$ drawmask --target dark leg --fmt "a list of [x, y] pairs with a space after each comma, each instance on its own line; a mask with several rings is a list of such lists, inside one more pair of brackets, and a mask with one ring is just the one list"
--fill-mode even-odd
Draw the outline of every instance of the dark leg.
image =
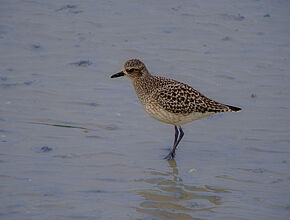
[[[175, 139], [174, 144], [171, 151], [165, 158], [166, 159], [168, 159], [169, 160], [174, 158], [175, 156], [175, 151], [177, 147], [184, 135], [184, 133], [180, 125], [179, 127], [179, 131], [178, 133], [177, 126], [175, 126]], [[177, 138], [178, 136], [178, 140]]]
[[173, 146], [175, 146], [179, 135], [178, 129], [176, 125], [175, 126], [175, 137]]
[[[175, 130], [175, 137], [174, 142], [172, 148], [173, 150], [176, 144], [178, 139], [179, 133], [177, 126], [176, 125], [174, 126]], [[171, 159], [171, 152], [163, 159], [169, 159], [167, 160]]]
[[177, 147], [184, 135], [184, 133], [180, 125], [179, 127], [179, 138], [176, 144], [175, 148], [177, 148]]

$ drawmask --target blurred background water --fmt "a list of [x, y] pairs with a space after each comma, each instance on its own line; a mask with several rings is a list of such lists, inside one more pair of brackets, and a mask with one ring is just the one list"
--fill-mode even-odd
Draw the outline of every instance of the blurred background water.
[[[16, 0], [0, 0], [0, 215], [1, 219], [207, 219], [290, 219], [289, 159], [290, 151], [290, 25], [290, 4], [288, 0], [202, 1], [151, 1], [129, 0], [112, 1]], [[123, 63], [130, 58], [138, 58], [144, 61], [151, 73], [176, 79], [192, 86], [215, 100], [244, 108], [242, 112], [222, 114], [200, 120], [184, 126], [185, 136], [178, 149], [176, 160], [172, 161], [163, 160], [173, 141], [174, 131], [172, 127], [149, 118], [143, 111], [127, 78], [109, 79], [110, 75], [121, 70]]]

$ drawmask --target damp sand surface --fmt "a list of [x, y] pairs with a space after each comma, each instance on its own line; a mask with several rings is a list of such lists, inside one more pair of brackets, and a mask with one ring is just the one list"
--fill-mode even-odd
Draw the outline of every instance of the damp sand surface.
[[[282, 220], [290, 218], [290, 121], [289, 117], [290, 109], [290, 5], [288, 1], [253, 0], [237, 1], [138, 1], [124, 0], [116, 1], [2, 0], [0, 6], [0, 219], [85, 219], [155, 219], [238, 219], [271, 219]], [[173, 78], [191, 85], [211, 98], [224, 103], [241, 107], [243, 112], [219, 114], [184, 126], [185, 136], [180, 144], [175, 160], [167, 161], [163, 159], [168, 153], [174, 137], [173, 127], [151, 119], [143, 111], [127, 78], [110, 79], [110, 75], [120, 71], [123, 63], [130, 58], [138, 58], [145, 62], [151, 73]]]

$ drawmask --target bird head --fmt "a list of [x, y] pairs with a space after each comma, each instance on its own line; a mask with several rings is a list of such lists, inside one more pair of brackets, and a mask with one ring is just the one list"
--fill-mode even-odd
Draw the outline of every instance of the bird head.
[[133, 80], [140, 77], [144, 76], [145, 74], [149, 74], [144, 63], [137, 59], [131, 59], [125, 62], [125, 63], [122, 71], [115, 74], [110, 77], [113, 78], [118, 78], [116, 77], [126, 76]]

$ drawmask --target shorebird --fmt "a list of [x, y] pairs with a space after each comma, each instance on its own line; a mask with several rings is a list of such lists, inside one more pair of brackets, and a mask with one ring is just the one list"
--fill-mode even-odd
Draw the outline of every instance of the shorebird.
[[174, 158], [176, 149], [184, 135], [181, 125], [221, 112], [236, 112], [241, 110], [241, 108], [220, 103], [209, 98], [204, 95], [190, 86], [181, 82], [171, 79], [163, 77], [151, 75], [147, 69], [144, 63], [137, 59], [131, 59], [126, 61], [121, 72], [119, 72], [111, 76], [111, 78], [126, 76], [130, 79], [135, 89], [137, 95], [145, 111], [152, 117], [167, 124], [174, 125], [175, 133], [174, 143], [170, 152], [164, 159], [168, 159], [169, 160]]

